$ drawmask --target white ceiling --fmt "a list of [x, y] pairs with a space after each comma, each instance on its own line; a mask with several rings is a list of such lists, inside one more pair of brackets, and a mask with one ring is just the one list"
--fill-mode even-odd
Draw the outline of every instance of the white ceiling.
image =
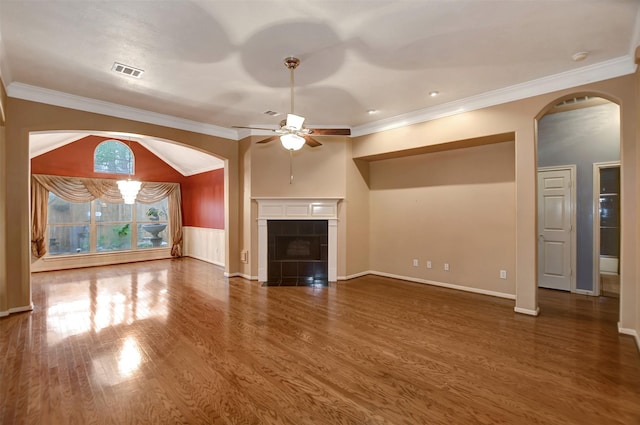
[[[248, 135], [229, 128], [235, 125], [272, 126], [283, 118], [264, 115], [265, 111], [289, 112], [289, 76], [282, 59], [293, 54], [303, 61], [296, 71], [296, 113], [307, 117], [308, 126], [347, 126], [356, 135], [594, 81], [630, 73], [635, 69], [633, 54], [640, 37], [639, 0], [438, 0], [378, 1], [374, 0], [150, 1], [58, 1], [0, 0], [0, 70], [10, 96], [174, 126], [235, 139]], [[141, 80], [115, 74], [110, 68], [116, 61], [145, 70]], [[570, 57], [580, 51], [590, 52], [584, 61], [576, 62]], [[429, 91], [439, 91], [437, 98], [428, 96]]]

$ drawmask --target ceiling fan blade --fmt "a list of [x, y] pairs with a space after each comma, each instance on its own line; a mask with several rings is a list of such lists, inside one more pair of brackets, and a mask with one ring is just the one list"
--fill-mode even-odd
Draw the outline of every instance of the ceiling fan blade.
[[273, 128], [266, 128], [256, 127], [238, 126], [232, 126], [232, 128], [247, 129], [258, 130], [275, 131]]
[[321, 143], [307, 135], [306, 135], [304, 136], [303, 136], [305, 140], [307, 145], [311, 147], [317, 147], [322, 145]]
[[319, 128], [315, 128], [313, 129], [309, 129], [310, 133], [311, 134], [319, 136], [326, 135], [343, 135], [347, 136], [351, 135], [350, 129], [346, 128], [342, 129], [329, 129]]
[[277, 140], [281, 137], [278, 135], [274, 136], [273, 136], [266, 139], [261, 140], [255, 143], [261, 144], [265, 144], [271, 142], [275, 140]]

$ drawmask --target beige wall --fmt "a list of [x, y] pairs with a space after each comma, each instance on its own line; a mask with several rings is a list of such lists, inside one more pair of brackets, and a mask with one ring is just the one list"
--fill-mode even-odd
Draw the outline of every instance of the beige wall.
[[[370, 166], [371, 196], [370, 258], [373, 270], [387, 274], [444, 283], [507, 296], [515, 296], [515, 146], [513, 142], [495, 144], [372, 162]], [[507, 280], [499, 279], [499, 270], [507, 270]], [[412, 259], [419, 259], [419, 267], [412, 266]], [[432, 270], [426, 267], [426, 260], [432, 261]], [[444, 271], [444, 263], [449, 263], [450, 271]]]
[[[293, 152], [292, 164], [293, 168], [293, 180], [290, 184], [290, 155], [277, 140], [267, 144], [255, 144], [264, 137], [253, 137], [249, 151], [251, 166], [251, 197], [296, 198], [346, 198], [346, 172], [345, 159], [348, 155], [348, 138], [335, 137], [317, 137], [323, 146], [312, 148], [305, 146], [299, 151]], [[339, 220], [338, 231], [338, 276], [344, 276], [346, 264], [345, 258], [347, 250], [345, 243], [346, 223], [346, 206], [341, 202], [338, 211]], [[251, 219], [249, 223], [251, 237], [251, 276], [257, 276], [257, 201], [250, 200]]]
[[[636, 333], [635, 337], [639, 350], [640, 348], [640, 261], [635, 262], [636, 281], [635, 296], [636, 294], [635, 325], [634, 329]], [[638, 104], [635, 113], [635, 128], [637, 144], [640, 144], [640, 70], [637, 70], [635, 76], [635, 94]], [[636, 206], [636, 220], [635, 237], [636, 243], [640, 244], [640, 209]], [[636, 171], [635, 200], [640, 199], [640, 171]], [[640, 170], [640, 149], [636, 146], [636, 157], [635, 166], [636, 170]], [[636, 50], [636, 64], [640, 63], [640, 45]], [[636, 256], [640, 253], [640, 247], [637, 247]]]
[[[473, 157], [487, 155], [498, 161], [503, 160], [515, 176], [515, 181], [486, 182], [474, 188], [490, 198], [512, 203], [511, 224], [500, 225], [504, 233], [495, 242], [499, 252], [485, 258], [482, 264], [476, 259], [469, 259], [469, 268], [485, 268], [487, 279], [477, 283], [477, 287], [516, 294], [516, 309], [534, 313], [538, 305], [536, 281], [536, 161], [535, 138], [536, 118], [558, 100], [571, 94], [594, 94], [613, 100], [621, 106], [622, 208], [623, 229], [621, 269], [622, 288], [620, 326], [624, 329], [640, 330], [637, 255], [640, 236], [638, 207], [640, 154], [636, 148], [639, 133], [637, 76], [630, 75], [384, 132], [355, 138], [351, 141], [343, 137], [320, 138], [324, 145], [316, 149], [306, 148], [294, 154], [294, 182], [289, 185], [289, 156], [276, 142], [266, 145], [255, 145], [256, 137], [237, 142], [195, 133], [9, 98], [5, 133], [0, 135], [5, 157], [0, 179], [6, 178], [0, 188], [0, 200], [5, 207], [0, 213], [12, 218], [6, 229], [3, 261], [13, 266], [0, 274], [0, 309], [3, 301], [2, 282], [6, 282], [6, 310], [30, 304], [29, 270], [30, 264], [28, 135], [30, 131], [63, 130], [121, 131], [148, 135], [175, 141], [227, 159], [225, 174], [228, 231], [225, 246], [227, 272], [257, 276], [256, 205], [251, 197], [345, 197], [340, 207], [338, 275], [344, 277], [383, 267], [402, 273], [411, 273], [402, 269], [406, 257], [415, 258], [410, 252], [395, 255], [396, 245], [381, 243], [392, 239], [374, 227], [391, 222], [382, 206], [386, 198], [396, 198], [402, 203], [434, 197], [443, 202], [458, 202], [460, 196], [475, 196], [469, 181], [449, 185], [434, 185], [417, 163], [440, 158], [460, 169], [469, 160], [458, 156], [465, 152]], [[398, 177], [405, 163], [412, 166], [425, 181], [422, 186], [394, 189], [394, 193], [384, 193], [383, 184], [408, 185], [410, 176]], [[434, 280], [450, 280], [468, 285], [468, 269], [459, 269], [451, 259], [452, 270], [446, 275], [432, 273]], [[505, 141], [505, 135], [515, 135], [515, 142], [480, 147], [462, 141]], [[514, 270], [506, 281], [493, 281], [498, 268]], [[472, 199], [468, 204], [454, 204], [455, 208], [485, 206], [483, 198]], [[240, 248], [250, 249], [249, 264], [241, 266], [239, 259]], [[499, 246], [515, 245], [515, 256], [510, 260]], [[422, 150], [442, 150], [468, 146], [463, 149], [412, 156]], [[400, 226], [421, 219], [417, 208]], [[435, 254], [444, 260], [451, 248], [443, 245]], [[467, 216], [460, 215], [446, 225], [461, 225]], [[467, 164], [482, 177], [486, 171], [477, 164]], [[513, 163], [506, 162], [507, 149], [511, 149]], [[454, 178], [440, 169], [439, 178]], [[6, 221], [0, 220], [0, 242]], [[388, 156], [409, 156], [413, 158], [383, 159]], [[509, 201], [509, 185], [516, 188]], [[363, 248], [371, 245], [371, 258]], [[471, 235], [483, 234], [470, 227]], [[409, 251], [423, 249], [417, 245]]]
[[353, 160], [351, 152], [353, 142], [349, 141], [347, 147], [350, 153], [345, 157], [346, 167], [346, 198], [343, 203], [346, 219], [341, 225], [346, 227], [344, 234], [345, 239], [343, 244], [347, 250], [344, 257], [345, 267], [341, 269], [338, 263], [339, 269], [344, 270], [344, 274], [339, 274], [339, 279], [354, 277], [370, 270], [369, 246], [371, 242], [370, 231], [370, 204], [369, 175], [369, 163], [359, 160]]
[[[5, 153], [6, 139], [5, 122], [2, 118], [2, 114], [0, 112], [0, 251], [7, 252], [8, 248], [5, 231], [6, 227], [6, 207], [7, 203], [6, 192], [6, 157]], [[0, 315], [9, 311], [8, 296], [8, 290], [6, 276], [6, 256], [0, 253]], [[6, 111], [6, 107], [7, 99], [3, 81], [0, 78], [0, 107], [2, 111]]]
[[30, 264], [29, 173], [29, 132], [34, 131], [64, 130], [115, 131], [151, 136], [183, 144], [214, 155], [225, 160], [225, 202], [228, 206], [225, 218], [229, 230], [225, 242], [225, 252], [230, 254], [226, 267], [227, 272], [238, 271], [238, 243], [237, 239], [238, 217], [238, 142], [227, 139], [133, 121], [11, 98], [9, 98], [7, 105], [6, 139], [4, 144], [6, 148], [5, 168], [7, 175], [6, 196], [0, 199], [2, 205], [6, 205], [6, 216], [11, 217], [11, 225], [6, 228], [6, 246], [11, 248], [4, 250], [4, 258], [7, 264], [13, 265], [3, 274], [7, 282], [8, 310], [24, 308], [30, 304]]
[[[636, 152], [638, 111], [638, 99], [634, 75], [629, 75], [530, 98], [406, 127], [354, 138], [353, 157], [368, 160], [413, 153], [413, 150], [466, 140], [510, 133], [515, 135], [515, 231], [510, 236], [515, 242], [515, 279], [516, 307], [519, 311], [534, 313], [538, 307], [536, 277], [536, 158], [535, 139], [536, 119], [558, 100], [573, 94], [592, 94], [607, 98], [619, 104], [621, 112], [621, 146], [623, 193], [622, 222], [623, 229], [621, 273], [623, 297], [621, 301], [620, 326], [624, 328], [637, 329], [638, 287], [638, 273], [637, 264], [638, 246], [637, 169], [639, 165]], [[370, 262], [375, 266], [373, 257]]]

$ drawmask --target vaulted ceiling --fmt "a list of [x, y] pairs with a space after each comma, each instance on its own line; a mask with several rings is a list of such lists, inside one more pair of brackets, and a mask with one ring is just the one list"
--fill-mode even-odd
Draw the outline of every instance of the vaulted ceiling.
[[[634, 72], [634, 50], [640, 39], [640, 0], [500, 0], [318, 1], [314, 0], [152, 1], [23, 1], [1, 0], [0, 5], [0, 70], [10, 96], [162, 123], [172, 121], [172, 125], [234, 139], [248, 135], [230, 127], [236, 125], [275, 126], [283, 117], [265, 115], [266, 111], [289, 113], [289, 73], [282, 60], [293, 55], [302, 59], [295, 75], [296, 113], [305, 116], [309, 125], [350, 127], [355, 135], [366, 133]], [[134, 78], [111, 71], [114, 61], [143, 70], [142, 78]], [[586, 58], [576, 61], [571, 56], [586, 51]]]

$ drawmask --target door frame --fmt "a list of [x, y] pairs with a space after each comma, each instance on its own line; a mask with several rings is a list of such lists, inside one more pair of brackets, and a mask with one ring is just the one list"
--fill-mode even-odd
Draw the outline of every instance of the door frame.
[[[577, 231], [576, 220], [577, 200], [576, 185], [576, 176], [577, 164], [568, 164], [570, 165], [537, 167], [536, 178], [536, 183], [537, 181], [538, 173], [542, 171], [559, 171], [568, 170], [570, 173], [570, 202], [571, 208], [570, 219], [571, 223], [570, 236], [570, 265], [571, 269], [570, 276], [570, 293], [576, 293], [591, 294], [591, 291], [578, 290], [576, 287], [576, 277], [577, 273], [576, 266]], [[537, 202], [539, 188], [536, 188], [536, 217], [540, 207]], [[538, 268], [539, 258], [536, 259], [536, 271]], [[539, 288], [537, 279], [536, 281], [536, 287]], [[536, 228], [536, 234], [538, 234], [538, 228]]]
[[[619, 167], [622, 173], [621, 160], [613, 161], [597, 162], [593, 163], [593, 237], [593, 296], [600, 296], [600, 225], [599, 227], [600, 219], [599, 197], [600, 191], [600, 170], [604, 168], [612, 168]], [[622, 204], [622, 193], [621, 189], [619, 193], [620, 201], [620, 207]], [[620, 220], [620, 239], [622, 236], [622, 220]], [[617, 259], [621, 263], [621, 254]], [[618, 268], [620, 269], [621, 265], [619, 262]]]

